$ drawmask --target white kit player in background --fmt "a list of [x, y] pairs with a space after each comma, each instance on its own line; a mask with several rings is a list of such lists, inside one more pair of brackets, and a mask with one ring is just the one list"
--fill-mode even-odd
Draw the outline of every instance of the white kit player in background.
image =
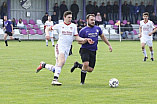
[[145, 19], [140, 21], [139, 34], [140, 32], [139, 36], [141, 43], [142, 51], [144, 55], [144, 57], [143, 61], [147, 61], [145, 60], [148, 59], [145, 47], [146, 43], [148, 45], [150, 50], [151, 60], [154, 61], [153, 54], [154, 53], [152, 48], [153, 44], [152, 39], [153, 41], [152, 36], [152, 34], [157, 31], [157, 28], [155, 27], [153, 22], [149, 20], [148, 21], [149, 14], [150, 13], [147, 12], [143, 13], [143, 19]]
[[[48, 16], [48, 20], [45, 22], [45, 26], [48, 27], [54, 26], [53, 25], [53, 21], [51, 21], [51, 16]], [[53, 37], [54, 39], [53, 35], [53, 31], [49, 31], [49, 33], [52, 44], [53, 48], [55, 46], [54, 44], [54, 40]], [[48, 39], [46, 39], [46, 46], [48, 46]]]
[[45, 68], [53, 72], [54, 72], [54, 78], [52, 82], [52, 85], [60, 85], [63, 83], [58, 82], [58, 79], [61, 72], [61, 70], [64, 65], [69, 54], [70, 49], [73, 41], [73, 36], [75, 36], [75, 40], [79, 42], [79, 44], [85, 44], [87, 41], [89, 44], [93, 44], [95, 42], [91, 40], [93, 39], [91, 39], [83, 38], [79, 37], [77, 30], [77, 26], [73, 23], [71, 23], [72, 17], [72, 12], [70, 11], [66, 11], [63, 16], [64, 18], [64, 22], [60, 23], [50, 27], [47, 27], [45, 33], [46, 31], [46, 39], [49, 39], [50, 38], [49, 31], [53, 30], [57, 30], [59, 35], [59, 38], [56, 45], [55, 46], [55, 52], [56, 62], [55, 66], [53, 65], [47, 64], [44, 62], [40, 62], [40, 64], [38, 68], [36, 69], [36, 73], [37, 73], [43, 68]]

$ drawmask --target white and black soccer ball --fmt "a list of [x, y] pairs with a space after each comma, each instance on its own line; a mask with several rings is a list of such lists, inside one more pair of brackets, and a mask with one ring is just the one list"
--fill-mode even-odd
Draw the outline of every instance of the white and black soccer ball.
[[113, 78], [109, 80], [109, 86], [113, 88], [118, 87], [119, 83], [118, 79], [114, 78]]

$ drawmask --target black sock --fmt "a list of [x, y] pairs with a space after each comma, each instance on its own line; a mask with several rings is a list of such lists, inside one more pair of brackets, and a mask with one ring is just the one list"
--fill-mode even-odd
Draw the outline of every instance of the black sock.
[[78, 68], [82, 69], [83, 64], [78, 63]]
[[19, 38], [14, 38], [14, 40], [19, 40]]
[[6, 39], [5, 42], [6, 46], [8, 46], [7, 41]]
[[54, 76], [54, 79], [58, 79], [58, 77], [56, 76]]
[[42, 63], [42, 67], [45, 68], [46, 64], [45, 62], [43, 65]]
[[85, 71], [81, 70], [81, 83], [84, 84], [85, 79], [87, 71]]

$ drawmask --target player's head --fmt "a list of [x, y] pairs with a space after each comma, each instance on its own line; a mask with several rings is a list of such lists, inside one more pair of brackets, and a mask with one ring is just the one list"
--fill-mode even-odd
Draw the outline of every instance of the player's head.
[[143, 14], [143, 18], [144, 20], [148, 20], [149, 14], [148, 12], [144, 12]]
[[94, 27], [95, 23], [95, 15], [93, 14], [88, 14], [86, 17], [87, 22], [87, 26], [92, 27]]
[[65, 11], [63, 17], [64, 17], [64, 21], [66, 24], [70, 24], [72, 19], [72, 12], [70, 11]]
[[7, 21], [7, 16], [4, 16], [4, 21]]
[[48, 21], [51, 21], [51, 16], [49, 14], [48, 19]]

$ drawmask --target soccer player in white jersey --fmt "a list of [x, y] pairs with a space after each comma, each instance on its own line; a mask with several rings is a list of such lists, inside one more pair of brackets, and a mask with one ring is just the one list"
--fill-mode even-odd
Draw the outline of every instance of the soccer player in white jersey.
[[153, 54], [154, 53], [153, 50], [152, 46], [153, 46], [152, 38], [152, 34], [157, 31], [157, 29], [154, 25], [152, 21], [148, 20], [149, 16], [149, 14], [150, 13], [147, 12], [143, 13], [143, 19], [145, 19], [140, 21], [139, 34], [140, 32], [139, 36], [141, 43], [142, 51], [144, 55], [144, 57], [143, 61], [147, 61], [145, 60], [148, 59], [145, 47], [146, 43], [148, 45], [150, 50], [151, 60], [154, 61]]
[[[51, 16], [48, 16], [48, 20], [45, 22], [45, 26], [48, 27], [53, 26], [53, 21], [51, 21]], [[52, 45], [54, 48], [55, 44], [54, 46], [53, 34], [53, 31], [49, 31], [50, 38], [51, 38]], [[48, 46], [48, 39], [46, 39], [46, 46]]]
[[[93, 39], [83, 38], [79, 37], [77, 30], [77, 26], [75, 24], [71, 23], [72, 17], [72, 13], [71, 11], [67, 11], [65, 12], [64, 13], [64, 22], [57, 24], [51, 27], [47, 27], [46, 30], [46, 39], [49, 39], [50, 38], [49, 31], [53, 30], [57, 30], [59, 34], [59, 38], [55, 47], [56, 64], [55, 66], [53, 65], [47, 64], [44, 62], [40, 62], [40, 64], [36, 71], [37, 73], [43, 68], [45, 68], [51, 71], [54, 71], [54, 78], [52, 82], [52, 85], [60, 85], [63, 83], [58, 82], [58, 79], [61, 72], [61, 70], [66, 61], [67, 57], [68, 57], [71, 45], [73, 41], [73, 36], [75, 36], [75, 40], [79, 42], [79, 44], [85, 44], [87, 42], [91, 44], [92, 44], [95, 42], [91, 40]], [[55, 68], [55, 72], [54, 70]]]

